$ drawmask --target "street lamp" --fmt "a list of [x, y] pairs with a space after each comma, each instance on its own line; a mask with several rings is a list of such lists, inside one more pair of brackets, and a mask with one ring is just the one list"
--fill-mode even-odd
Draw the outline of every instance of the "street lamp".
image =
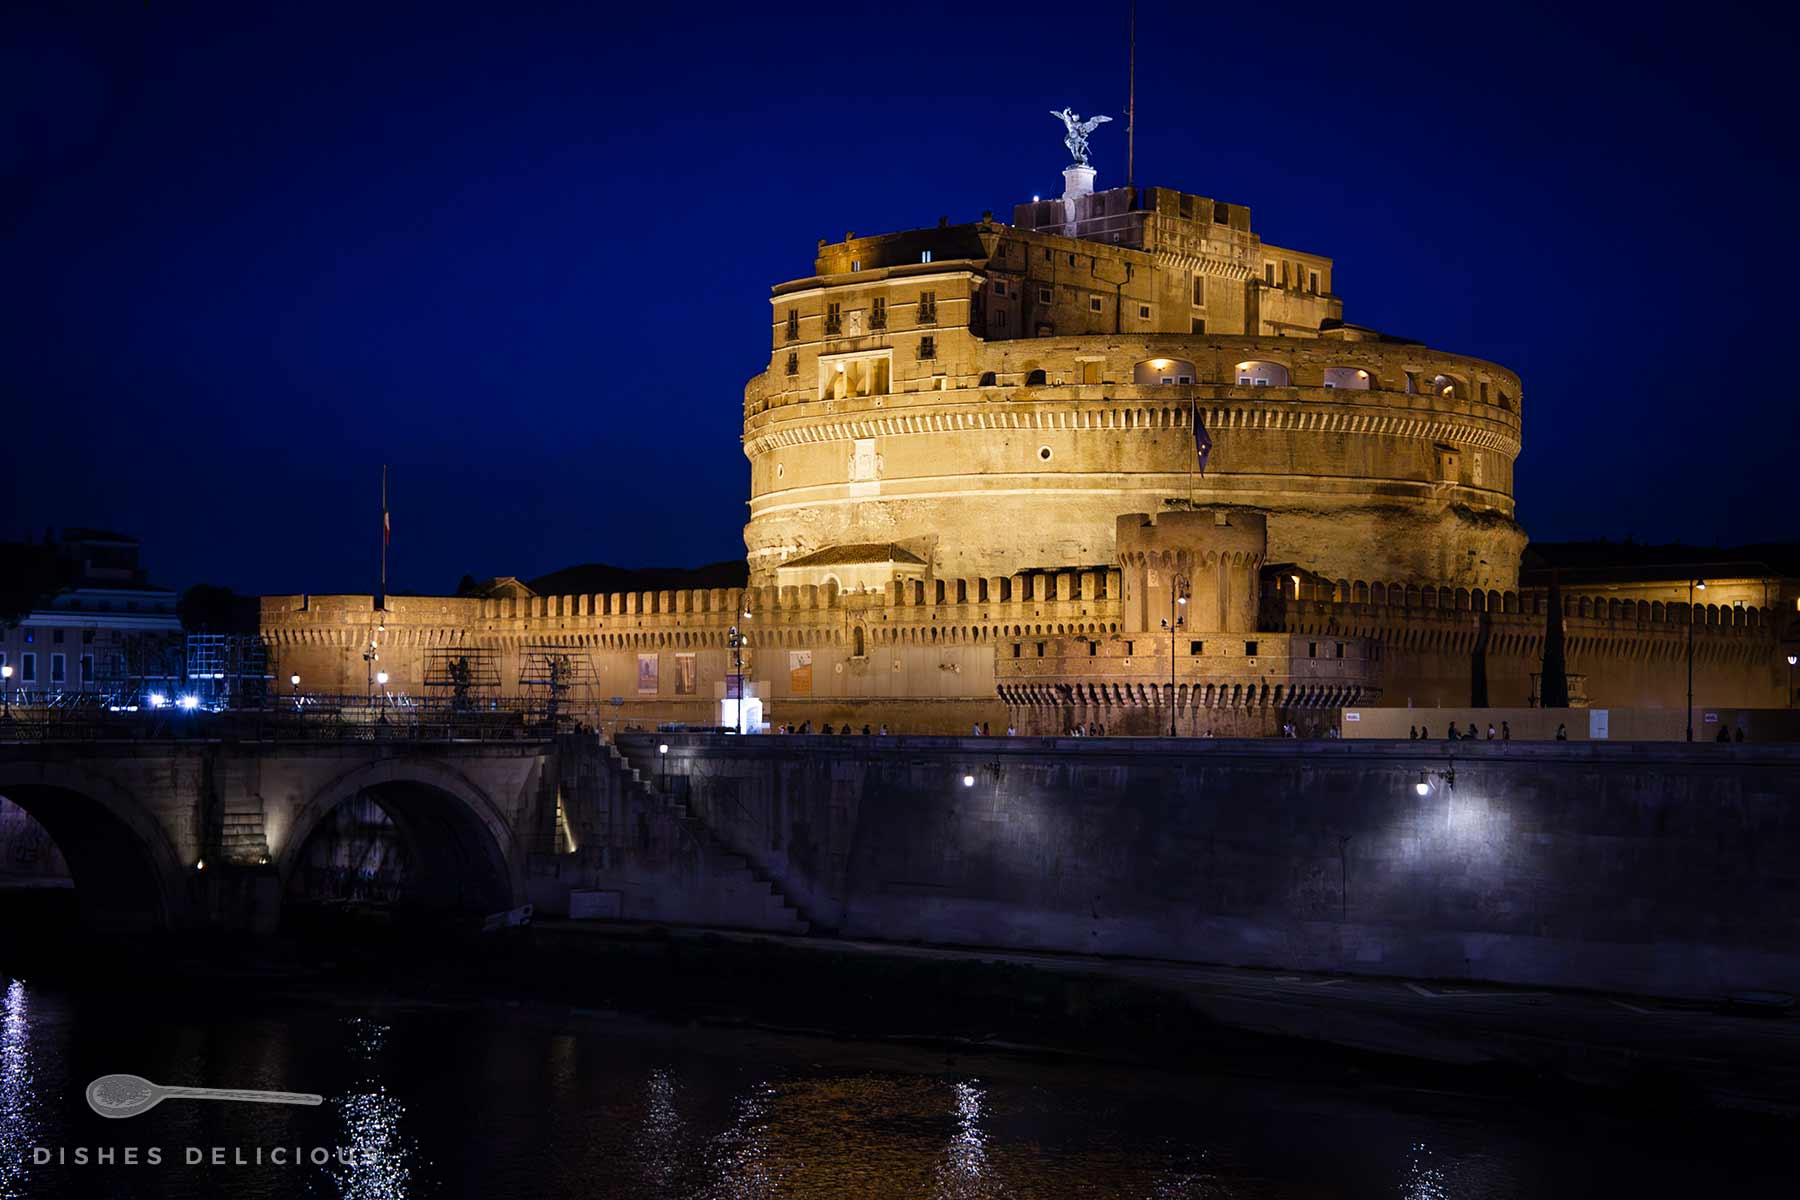
[[1694, 593], [1696, 589], [1706, 591], [1707, 585], [1704, 580], [1691, 580], [1689, 585], [1688, 600], [1687, 663], [1687, 698], [1686, 740], [1691, 743], [1693, 739], [1693, 663]]
[[1170, 633], [1169, 737], [1176, 737], [1176, 634], [1185, 624], [1185, 607], [1188, 602], [1188, 581], [1184, 575], [1176, 574], [1171, 577], [1171, 615], [1161, 623]]
[[1795, 666], [1800, 663], [1800, 655], [1790, 653], [1785, 657], [1789, 669], [1788, 674], [1788, 707], [1792, 708], [1794, 694], [1793, 675]]
[[[747, 636], [738, 625], [733, 625], [729, 631], [729, 644], [734, 656], [734, 670], [733, 677], [736, 702], [736, 718], [737, 732], [741, 737], [744, 733], [744, 689], [743, 682], [742, 649]], [[741, 613], [746, 622], [752, 615], [748, 608]]]
[[298, 673], [292, 673], [290, 676], [290, 683], [293, 690], [293, 699], [295, 706], [297, 712], [301, 708], [298, 690], [300, 682], [300, 677]]
[[15, 671], [11, 664], [0, 666], [0, 710], [6, 718], [10, 720], [10, 681]]
[[381, 713], [380, 720], [385, 723], [386, 719], [385, 712], [387, 705], [387, 686], [389, 677], [386, 671], [379, 671], [376, 675], [376, 681], [381, 689]]
[[667, 776], [667, 756], [669, 748], [668, 743], [660, 743], [658, 748], [659, 756], [661, 789], [666, 796], [667, 792], [666, 780]]

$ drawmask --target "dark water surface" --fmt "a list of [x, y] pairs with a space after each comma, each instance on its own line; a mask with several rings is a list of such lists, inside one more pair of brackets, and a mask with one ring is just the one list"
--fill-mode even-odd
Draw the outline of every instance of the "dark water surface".
[[[363, 1009], [249, 998], [158, 1005], [0, 978], [0, 1198], [29, 1197], [842, 1197], [1441, 1197], [1792, 1194], [1793, 1171], [1775, 1133], [1752, 1123], [1729, 1135], [1479, 1097], [1374, 1085], [1302, 1084], [785, 1036], [511, 1007]], [[96, 1075], [128, 1071], [161, 1083], [320, 1092], [326, 1105], [301, 1109], [174, 1099], [134, 1120], [102, 1120], [86, 1107], [82, 1090]], [[255, 1165], [276, 1149], [349, 1147], [358, 1157], [351, 1165]], [[76, 1150], [125, 1149], [161, 1150], [161, 1165], [74, 1165]], [[187, 1165], [189, 1147], [247, 1158], [247, 1165]], [[39, 1147], [63, 1152], [64, 1163], [33, 1161]]]

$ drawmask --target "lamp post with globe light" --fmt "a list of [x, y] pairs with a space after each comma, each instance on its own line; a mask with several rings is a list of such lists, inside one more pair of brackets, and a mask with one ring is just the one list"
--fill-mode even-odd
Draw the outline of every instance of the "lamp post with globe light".
[[1171, 577], [1171, 615], [1161, 623], [1170, 633], [1169, 737], [1177, 737], [1176, 720], [1176, 636], [1178, 631], [1185, 626], [1185, 613], [1188, 597], [1189, 582], [1184, 575], [1176, 574]]
[[1687, 665], [1687, 705], [1686, 738], [1688, 742], [1693, 742], [1693, 664], [1694, 660], [1693, 635], [1695, 621], [1694, 604], [1694, 590], [1706, 591], [1707, 587], [1705, 580], [1690, 580], [1688, 598]]
[[14, 672], [14, 668], [10, 663], [0, 667], [0, 714], [10, 721], [10, 682]]
[[1793, 676], [1795, 666], [1800, 663], [1800, 655], [1791, 653], [1786, 656], [1786, 662], [1788, 666], [1787, 707], [1793, 708], [1794, 692]]

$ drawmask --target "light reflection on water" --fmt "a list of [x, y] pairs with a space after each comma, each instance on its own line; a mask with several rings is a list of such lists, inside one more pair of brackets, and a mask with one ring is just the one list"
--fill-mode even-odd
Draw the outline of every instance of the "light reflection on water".
[[6, 985], [4, 1005], [0, 1012], [0, 1200], [15, 1200], [25, 1196], [31, 1168], [31, 1149], [38, 1141], [34, 1094], [27, 986], [17, 979]]
[[381, 1081], [385, 1069], [382, 1060], [389, 1028], [375, 1021], [359, 1019], [350, 1022], [351, 1055], [359, 1070], [355, 1089], [336, 1100], [341, 1116], [343, 1133], [337, 1145], [351, 1151], [349, 1163], [334, 1160], [331, 1170], [332, 1181], [343, 1200], [405, 1200], [411, 1193], [416, 1145], [400, 1129], [406, 1109]]
[[[1557, 1194], [1713, 1194], [1786, 1172], [1782, 1156], [1620, 1124], [1585, 1126], [1510, 1103], [1189, 1076], [1097, 1066], [1054, 1066], [986, 1056], [959, 1070], [937, 1053], [628, 1022], [568, 1029], [550, 1018], [420, 1009], [348, 1021], [330, 1012], [248, 1002], [210, 1019], [184, 1007], [158, 1013], [88, 1005], [9, 982], [0, 1016], [0, 1199], [128, 1195], [275, 1200], [292, 1196], [419, 1200], [468, 1195], [683, 1200], [1023, 1200], [1038, 1197], [1122, 1197], [1179, 1200], [1336, 1196], [1436, 1200]], [[296, 1081], [328, 1095], [323, 1109], [193, 1108], [131, 1122], [95, 1121], [78, 1092], [97, 1064], [141, 1063], [152, 1076], [187, 1078], [209, 1040], [224, 1071], [252, 1056], [306, 1074]], [[306, 1170], [184, 1168], [177, 1147], [189, 1135], [255, 1144], [349, 1146], [353, 1162]], [[31, 1165], [32, 1146], [162, 1144], [171, 1151], [156, 1172]]]

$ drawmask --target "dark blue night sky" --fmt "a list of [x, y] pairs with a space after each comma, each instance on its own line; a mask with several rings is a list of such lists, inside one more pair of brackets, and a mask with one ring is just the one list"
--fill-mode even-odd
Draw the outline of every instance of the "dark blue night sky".
[[[6, 538], [84, 524], [136, 533], [159, 583], [221, 582], [245, 591], [373, 589], [380, 462], [392, 464], [395, 589], [448, 590], [463, 573], [531, 576], [572, 563], [689, 564], [739, 556], [748, 471], [738, 445], [742, 383], [767, 361], [769, 284], [809, 273], [816, 239], [972, 219], [1058, 187], [1065, 154], [1049, 108], [1124, 111], [1125, 5], [807, 4], [766, 7], [456, 6], [87, 6], [84, 18], [13, 7], [0, 38], [0, 331]], [[1603, 536], [1724, 543], [1791, 538], [1797, 436], [1791, 334], [1795, 31], [1783, 8], [1554, 6], [1178, 5], [1144, 0], [1140, 15], [1138, 180], [1246, 203], [1267, 240], [1334, 256], [1347, 319], [1515, 367], [1525, 379], [1526, 450], [1516, 474], [1521, 522], [1537, 540]], [[1124, 182], [1123, 121], [1095, 134], [1101, 187]]]

